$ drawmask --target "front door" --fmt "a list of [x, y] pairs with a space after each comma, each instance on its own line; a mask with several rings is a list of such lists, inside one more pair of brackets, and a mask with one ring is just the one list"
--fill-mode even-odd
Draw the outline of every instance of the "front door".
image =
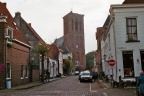
[[134, 69], [133, 56], [133, 52], [131, 51], [125, 51], [121, 54], [123, 54], [123, 61], [124, 73], [124, 77], [134, 77]]

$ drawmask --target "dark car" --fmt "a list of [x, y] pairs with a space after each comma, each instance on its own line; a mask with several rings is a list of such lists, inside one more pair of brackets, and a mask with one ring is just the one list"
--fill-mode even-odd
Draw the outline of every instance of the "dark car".
[[83, 81], [88, 81], [92, 82], [92, 76], [91, 76], [89, 71], [83, 71], [79, 79], [81, 83]]

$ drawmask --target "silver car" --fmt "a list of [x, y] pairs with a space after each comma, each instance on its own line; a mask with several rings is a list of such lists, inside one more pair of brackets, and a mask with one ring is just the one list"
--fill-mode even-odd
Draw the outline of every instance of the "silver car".
[[91, 76], [89, 71], [83, 71], [81, 75], [80, 76], [79, 81], [80, 79], [80, 82], [84, 81], [88, 81], [92, 82], [92, 76]]

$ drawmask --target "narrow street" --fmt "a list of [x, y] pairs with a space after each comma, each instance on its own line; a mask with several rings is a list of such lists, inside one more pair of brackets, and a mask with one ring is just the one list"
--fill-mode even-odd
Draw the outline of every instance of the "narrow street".
[[107, 88], [96, 82], [91, 83], [89, 82], [84, 82], [80, 83], [78, 79], [78, 76], [71, 76], [64, 78], [48, 83], [35, 87], [29, 89], [19, 90], [11, 90], [13, 89], [5, 90], [0, 90], [0, 96], [135, 96], [135, 90], [133, 89], [125, 89], [111, 88]]

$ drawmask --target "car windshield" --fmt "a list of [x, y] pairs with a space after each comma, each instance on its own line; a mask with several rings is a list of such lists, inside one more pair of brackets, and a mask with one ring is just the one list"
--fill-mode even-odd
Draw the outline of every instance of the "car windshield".
[[82, 75], [90, 75], [90, 73], [82, 73]]

